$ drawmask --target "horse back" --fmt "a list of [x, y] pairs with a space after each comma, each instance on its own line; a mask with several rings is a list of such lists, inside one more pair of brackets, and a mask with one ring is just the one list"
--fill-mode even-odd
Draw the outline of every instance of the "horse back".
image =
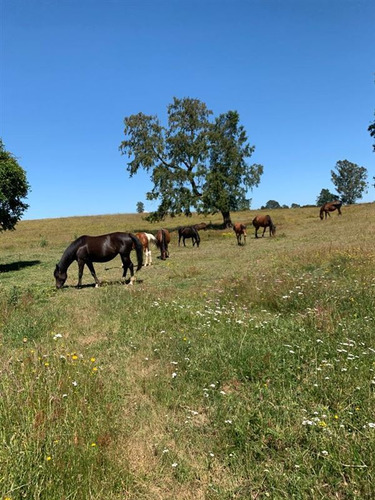
[[253, 220], [252, 222], [254, 227], [266, 227], [271, 226], [273, 225], [271, 217], [268, 215], [257, 215]]

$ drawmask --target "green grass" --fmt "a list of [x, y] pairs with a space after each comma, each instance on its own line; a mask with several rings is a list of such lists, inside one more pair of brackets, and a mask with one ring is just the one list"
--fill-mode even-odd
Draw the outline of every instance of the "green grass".
[[[254, 212], [234, 213], [233, 220], [248, 224], [247, 246], [238, 247], [233, 231], [212, 229], [201, 233], [201, 248], [178, 247], [175, 228], [186, 221], [182, 218], [167, 220], [162, 224], [172, 230], [171, 257], [164, 263], [154, 256], [154, 266], [140, 270], [134, 287], [120, 285], [121, 259], [95, 266], [103, 285], [76, 290], [77, 264], [70, 267], [67, 288], [54, 290], [53, 269], [67, 245], [80, 234], [99, 234], [116, 230], [155, 230], [159, 227], [148, 223], [138, 214], [21, 222], [15, 232], [0, 235], [0, 440], [0, 498], [40, 500], [63, 499], [276, 499], [369, 499], [375, 496], [374, 458], [375, 454], [375, 320], [374, 316], [375, 278], [373, 204], [344, 207], [342, 216], [320, 222], [317, 209], [274, 210], [271, 214], [277, 226], [277, 237], [254, 240], [251, 225]], [[83, 284], [92, 284], [92, 277], [86, 269]], [[217, 225], [221, 218], [215, 215], [210, 221]], [[188, 223], [202, 220], [194, 216]]]

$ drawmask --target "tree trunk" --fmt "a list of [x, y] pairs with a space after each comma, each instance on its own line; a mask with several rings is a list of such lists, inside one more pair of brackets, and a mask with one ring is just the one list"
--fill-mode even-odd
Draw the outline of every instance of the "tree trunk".
[[223, 217], [223, 227], [225, 228], [232, 227], [232, 223], [229, 211], [221, 211], [221, 213]]

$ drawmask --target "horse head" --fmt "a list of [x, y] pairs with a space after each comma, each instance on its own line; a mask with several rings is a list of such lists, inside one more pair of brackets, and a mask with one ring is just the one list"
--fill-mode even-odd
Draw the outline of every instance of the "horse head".
[[56, 269], [55, 267], [54, 275], [56, 282], [56, 288], [58, 289], [62, 288], [67, 278], [67, 272], [62, 272], [58, 264], [56, 264]]

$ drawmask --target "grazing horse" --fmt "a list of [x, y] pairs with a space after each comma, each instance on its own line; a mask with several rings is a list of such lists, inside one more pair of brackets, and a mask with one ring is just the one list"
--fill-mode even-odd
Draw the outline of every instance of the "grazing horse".
[[342, 215], [341, 210], [342, 202], [338, 200], [330, 202], [328, 202], [323, 205], [320, 210], [320, 218], [322, 221], [325, 215], [325, 219], [327, 219], [327, 215], [330, 216], [330, 212], [334, 212], [337, 208], [338, 212], [338, 215]]
[[[246, 229], [246, 225], [245, 225], [241, 223], [235, 223], [233, 227], [233, 229], [237, 238], [238, 245], [242, 245], [241, 244], [245, 245], [246, 243], [246, 235], [247, 237]], [[242, 236], [243, 238], [243, 244], [242, 241]]]
[[276, 227], [273, 223], [271, 217], [268, 215], [258, 215], [253, 219], [252, 223], [255, 228], [255, 238], [259, 238], [258, 237], [257, 233], [260, 226], [264, 228], [262, 236], [263, 238], [267, 227], [269, 227], [269, 230], [270, 236], [274, 236], [276, 232]]
[[61, 288], [64, 284], [67, 278], [67, 270], [74, 260], [78, 262], [78, 281], [77, 288], [81, 287], [82, 278], [84, 266], [86, 263], [95, 281], [97, 287], [100, 283], [94, 269], [93, 262], [107, 262], [111, 260], [120, 253], [123, 266], [123, 277], [124, 279], [129, 268], [131, 276], [130, 284], [133, 284], [134, 278], [134, 267], [130, 257], [131, 250], [135, 247], [138, 261], [137, 271], [141, 269], [143, 255], [141, 243], [135, 235], [131, 233], [117, 232], [99, 236], [89, 236], [85, 235], [81, 236], [69, 245], [64, 252], [59, 262], [56, 266], [54, 273], [57, 288]]
[[170, 234], [168, 230], [163, 228], [158, 230], [156, 236], [156, 244], [158, 248], [160, 248], [161, 255], [161, 259], [164, 260], [169, 257], [168, 245], [170, 242]]
[[178, 227], [178, 233], [179, 237], [178, 244], [180, 246], [181, 237], [183, 240], [183, 245], [186, 246], [185, 241], [185, 239], [190, 238], [192, 239], [192, 243], [194, 247], [195, 243], [199, 248], [200, 241], [200, 237], [198, 231], [195, 226], [186, 226], [182, 227]]
[[152, 265], [152, 261], [151, 246], [152, 244], [156, 246], [157, 246], [157, 242], [155, 236], [149, 233], [141, 232], [137, 233], [136, 234], [142, 245], [145, 256], [144, 263], [145, 266]]
[[196, 224], [192, 226], [198, 231], [203, 229], [204, 230], [208, 229], [207, 228], [207, 224], [203, 222], [202, 223]]

